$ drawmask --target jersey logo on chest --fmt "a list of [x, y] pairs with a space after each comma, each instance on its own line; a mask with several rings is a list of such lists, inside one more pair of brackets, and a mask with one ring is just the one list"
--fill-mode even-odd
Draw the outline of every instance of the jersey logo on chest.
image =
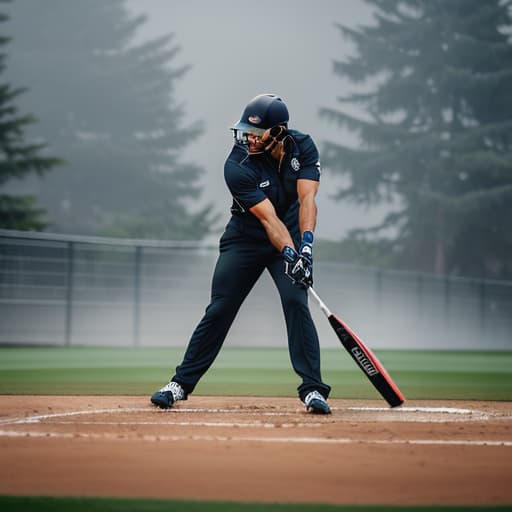
[[266, 188], [270, 186], [270, 181], [268, 180], [266, 180], [264, 181], [259, 184], [259, 188]]

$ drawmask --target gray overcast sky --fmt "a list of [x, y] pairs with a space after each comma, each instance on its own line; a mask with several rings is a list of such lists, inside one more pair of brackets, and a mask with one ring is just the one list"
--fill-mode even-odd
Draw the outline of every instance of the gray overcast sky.
[[[363, 0], [284, 0], [262, 0], [252, 3], [230, 0], [128, 0], [127, 5], [132, 12], [148, 14], [148, 20], [138, 33], [139, 42], [172, 32], [181, 51], [174, 65], [190, 64], [192, 68], [177, 85], [176, 98], [186, 106], [187, 122], [204, 121], [206, 130], [204, 135], [185, 149], [185, 159], [202, 165], [206, 169], [204, 200], [213, 201], [216, 209], [227, 222], [229, 215], [230, 197], [223, 180], [223, 164], [232, 142], [229, 126], [239, 117], [246, 103], [258, 93], [273, 92], [282, 96], [290, 109], [290, 126], [311, 134], [320, 147], [323, 140], [350, 140], [350, 136], [318, 117], [319, 108], [335, 106], [337, 96], [345, 93], [347, 86], [332, 71], [332, 61], [342, 58], [351, 49], [333, 24], [338, 23], [354, 26], [370, 22], [370, 12]], [[318, 237], [340, 239], [350, 227], [366, 225], [380, 218], [380, 211], [367, 212], [352, 205], [333, 202], [329, 199], [337, 180], [329, 176], [329, 170], [324, 168], [318, 202], [319, 208]]]

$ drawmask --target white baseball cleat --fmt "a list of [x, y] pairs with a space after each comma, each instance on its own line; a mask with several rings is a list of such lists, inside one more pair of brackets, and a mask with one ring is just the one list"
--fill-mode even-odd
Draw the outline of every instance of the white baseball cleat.
[[186, 399], [185, 392], [179, 383], [171, 381], [163, 387], [158, 391], [152, 395], [151, 402], [155, 405], [163, 409], [171, 408], [176, 401]]
[[315, 414], [330, 414], [331, 412], [330, 408], [325, 398], [319, 392], [315, 390], [307, 394], [304, 400], [304, 403], [308, 412]]

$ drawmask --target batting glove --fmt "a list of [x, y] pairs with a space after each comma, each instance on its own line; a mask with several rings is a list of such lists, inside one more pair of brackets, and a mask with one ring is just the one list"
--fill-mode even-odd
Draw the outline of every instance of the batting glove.
[[293, 248], [286, 246], [282, 252], [285, 264], [285, 273], [294, 283], [306, 287], [313, 285], [312, 270], [311, 266], [306, 259], [298, 254]]
[[312, 267], [313, 261], [313, 255], [312, 246], [314, 238], [313, 232], [309, 231], [304, 231], [301, 244], [299, 251], [300, 256], [307, 260]]

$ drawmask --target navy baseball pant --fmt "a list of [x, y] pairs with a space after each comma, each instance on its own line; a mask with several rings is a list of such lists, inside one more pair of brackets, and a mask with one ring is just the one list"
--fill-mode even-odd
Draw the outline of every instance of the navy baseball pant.
[[330, 387], [321, 381], [319, 342], [317, 332], [309, 311], [306, 289], [295, 284], [285, 275], [282, 257], [271, 244], [242, 237], [236, 232], [230, 230], [225, 232], [220, 241], [220, 252], [212, 279], [211, 300], [202, 319], [191, 336], [183, 361], [176, 369], [176, 373], [172, 380], [178, 382], [187, 394], [192, 392], [200, 379], [209, 368], [218, 354], [241, 305], [264, 270], [268, 269], [279, 292], [287, 329], [289, 353], [294, 371], [301, 377], [302, 381], [298, 388], [299, 397], [303, 400], [309, 391], [318, 390], [326, 399], [330, 391]]

